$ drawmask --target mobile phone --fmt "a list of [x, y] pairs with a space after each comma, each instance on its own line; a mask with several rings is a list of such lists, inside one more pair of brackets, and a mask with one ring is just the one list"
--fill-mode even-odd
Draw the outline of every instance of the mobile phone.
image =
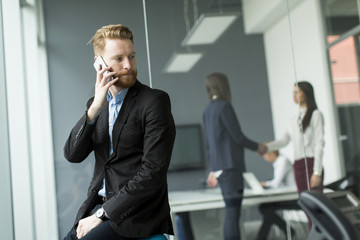
[[[94, 67], [97, 71], [99, 67], [99, 65], [103, 66], [100, 68], [103, 69], [107, 67], [107, 66], [104, 61], [102, 57], [100, 56], [99, 55], [96, 59], [96, 61], [94, 63]], [[105, 71], [104, 74], [105, 77], [111, 72], [109, 71]], [[111, 77], [107, 79], [107, 82], [111, 81], [114, 78], [112, 77]]]

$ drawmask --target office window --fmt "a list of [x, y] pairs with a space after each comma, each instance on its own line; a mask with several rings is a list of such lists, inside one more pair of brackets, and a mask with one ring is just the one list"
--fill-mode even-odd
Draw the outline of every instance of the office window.
[[340, 35], [344, 34], [348, 31], [353, 29], [359, 26], [358, 0], [322, 0], [327, 33], [328, 35], [335, 36], [330, 39], [330, 43], [337, 39]]
[[[177, 125], [201, 125], [203, 111], [209, 103], [204, 81], [207, 75], [213, 72], [224, 72], [230, 80], [234, 109], [244, 133], [250, 138], [258, 142], [269, 141], [282, 134], [291, 115], [296, 114], [299, 108], [293, 102], [292, 92], [295, 81], [305, 78], [315, 84], [316, 93], [323, 111], [329, 108], [324, 102], [332, 102], [323, 96], [323, 79], [328, 76], [321, 71], [323, 66], [308, 64], [326, 52], [320, 46], [312, 44], [323, 37], [322, 32], [313, 27], [309, 19], [316, 21], [318, 15], [307, 17], [308, 11], [316, 9], [318, 1], [290, 1], [264, 14], [260, 11], [261, 21], [253, 32], [245, 28], [245, 11], [241, 3], [250, 3], [256, 0], [191, 1], [161, 0], [141, 1], [125, 0], [110, 0], [101, 9], [108, 14], [98, 14], [99, 2], [88, 2], [85, 9], [81, 1], [73, 1], [71, 8], [62, 1], [44, 0], [46, 30], [49, 70], [55, 164], [60, 238], [70, 229], [78, 209], [85, 197], [94, 167], [94, 158], [92, 154], [82, 164], [70, 164], [63, 158], [63, 147], [71, 128], [85, 111], [86, 101], [93, 95], [95, 75], [92, 47], [85, 44], [99, 27], [112, 23], [121, 23], [130, 27], [134, 33], [138, 64], [138, 78], [142, 83], [168, 92], [172, 103], [172, 112]], [[169, 191], [173, 190], [174, 182], [187, 187], [204, 188], [206, 179], [204, 168], [198, 174], [190, 169], [173, 179], [173, 172], [169, 172]], [[246, 166], [248, 171], [253, 171], [261, 181], [272, 177], [272, 167], [255, 153], [250, 151], [245, 151]], [[222, 214], [216, 214], [209, 221], [199, 222], [198, 235], [205, 232], [210, 239], [219, 239], [223, 231], [218, 224]], [[334, 125], [328, 116], [333, 116], [326, 111], [326, 148], [333, 149], [331, 142], [333, 138], [328, 127]], [[210, 22], [216, 30], [224, 30], [203, 39], [204, 31]], [[337, 40], [340, 33], [332, 32], [334, 39], [330, 39], [332, 43]], [[195, 152], [200, 152], [198, 144], [192, 144]], [[214, 16], [221, 16], [220, 22], [214, 21]], [[292, 14], [287, 14], [287, 3]], [[308, 26], [312, 27], [313, 32], [308, 32]], [[180, 150], [187, 151], [185, 147], [179, 146]], [[287, 152], [288, 156], [292, 157], [291, 152]], [[64, 11], [68, 15], [64, 19]], [[330, 156], [332, 160], [338, 156]], [[294, 72], [299, 73], [295, 78]]]
[[359, 77], [360, 65], [360, 43], [359, 38], [360, 30], [358, 1], [352, 0], [346, 1], [324, 1], [323, 4], [325, 11], [327, 34], [329, 64], [331, 71], [331, 78], [335, 103], [337, 109], [337, 113], [339, 125], [339, 133], [337, 137], [341, 143], [344, 162], [345, 164], [346, 174], [356, 174], [360, 169], [360, 153], [358, 149], [360, 141], [360, 129], [357, 127], [360, 120], [359, 112], [360, 96], [360, 81]]

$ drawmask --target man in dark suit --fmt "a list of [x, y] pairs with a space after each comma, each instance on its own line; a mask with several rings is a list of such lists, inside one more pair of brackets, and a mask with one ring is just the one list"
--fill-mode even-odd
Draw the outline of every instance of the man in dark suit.
[[90, 41], [94, 45], [95, 60], [101, 56], [107, 66], [97, 68], [97, 76], [95, 86], [95, 96], [88, 101], [86, 112], [77, 123], [72, 130], [64, 148], [64, 155], [68, 161], [76, 163], [83, 161], [93, 150], [95, 154], [95, 167], [93, 177], [88, 190], [87, 198], [78, 211], [74, 226], [65, 239], [131, 239], [148, 238], [155, 235], [173, 234], [168, 198], [167, 181], [166, 175], [170, 160], [175, 136], [175, 128], [171, 110], [169, 96], [163, 91], [152, 89], [142, 84], [137, 80], [136, 55], [133, 44], [133, 34], [125, 25], [107, 25], [99, 29]]

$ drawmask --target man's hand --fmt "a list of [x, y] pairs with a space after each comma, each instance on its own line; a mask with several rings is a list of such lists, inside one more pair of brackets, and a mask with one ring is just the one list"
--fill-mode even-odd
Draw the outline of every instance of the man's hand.
[[207, 183], [209, 187], [214, 188], [217, 186], [218, 180], [215, 176], [213, 172], [210, 172], [207, 180]]
[[103, 221], [95, 216], [95, 214], [80, 220], [78, 224], [78, 226], [76, 230], [78, 240], [85, 236], [88, 232], [102, 223]]
[[268, 150], [267, 146], [265, 144], [261, 143], [260, 144], [259, 142], [257, 151], [259, 155], [264, 155]]
[[115, 76], [116, 72], [110, 72], [107, 76], [103, 76], [105, 71], [109, 71], [112, 69], [109, 67], [102, 69], [101, 70], [99, 65], [99, 68], [97, 72], [97, 77], [95, 85], [95, 91], [94, 100], [87, 112], [87, 120], [90, 122], [94, 120], [98, 115], [101, 108], [106, 103], [107, 99], [107, 91], [108, 93], [110, 87], [117, 81], [118, 81], [118, 77], [117, 77], [112, 80], [108, 82], [107, 81], [109, 78]]

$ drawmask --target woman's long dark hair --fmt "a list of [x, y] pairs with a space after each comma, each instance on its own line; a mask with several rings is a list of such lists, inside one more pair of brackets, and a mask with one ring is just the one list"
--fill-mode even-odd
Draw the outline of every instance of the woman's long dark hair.
[[212, 100], [213, 96], [217, 96], [218, 98], [226, 101], [230, 103], [231, 103], [231, 96], [229, 84], [227, 76], [222, 73], [216, 72], [207, 76], [205, 81], [206, 87], [210, 100]]
[[307, 107], [307, 110], [305, 115], [302, 121], [303, 130], [305, 133], [306, 128], [309, 126], [313, 112], [317, 109], [317, 105], [315, 100], [314, 91], [312, 86], [309, 82], [303, 81], [299, 82], [296, 82], [298, 83], [294, 85], [297, 86], [305, 95], [305, 99]]

